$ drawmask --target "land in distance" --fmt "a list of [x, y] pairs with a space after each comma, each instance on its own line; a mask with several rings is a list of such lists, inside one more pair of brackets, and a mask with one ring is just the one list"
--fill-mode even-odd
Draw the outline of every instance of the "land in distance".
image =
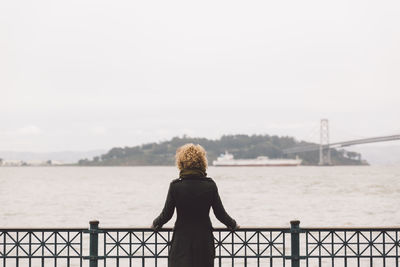
[[[129, 147], [115, 147], [111, 149], [106, 153], [93, 157], [93, 159], [83, 159], [79, 160], [78, 165], [85, 166], [163, 166], [174, 165], [174, 156], [177, 148], [187, 143], [201, 144], [206, 150], [209, 164], [227, 150], [238, 159], [249, 159], [256, 158], [260, 156], [266, 156], [272, 159], [277, 158], [294, 158], [297, 156], [293, 154], [287, 155], [283, 153], [283, 149], [299, 146], [316, 144], [303, 141], [297, 141], [295, 138], [287, 136], [265, 135], [247, 135], [239, 134], [237, 135], [225, 135], [220, 138], [215, 140], [204, 138], [197, 138], [185, 136], [181, 137], [175, 137], [170, 140], [157, 143], [149, 143], [137, 146]], [[331, 160], [333, 165], [369, 165], [366, 161], [361, 159], [360, 153], [343, 150], [331, 149]], [[297, 154], [302, 160], [302, 165], [318, 165], [319, 159], [319, 151], [312, 151]]]

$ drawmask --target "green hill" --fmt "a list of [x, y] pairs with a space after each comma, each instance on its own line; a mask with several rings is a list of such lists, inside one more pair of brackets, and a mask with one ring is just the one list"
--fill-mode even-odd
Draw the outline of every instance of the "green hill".
[[[84, 166], [137, 166], [174, 165], [174, 156], [177, 148], [182, 145], [188, 143], [200, 144], [207, 150], [207, 157], [210, 165], [221, 154], [228, 150], [237, 159], [255, 158], [259, 156], [267, 156], [270, 158], [294, 158], [296, 155], [287, 155], [283, 154], [282, 150], [296, 146], [309, 145], [314, 143], [298, 141], [291, 137], [285, 136], [255, 135], [225, 135], [219, 139], [214, 140], [203, 138], [193, 138], [185, 136], [172, 138], [171, 140], [157, 143], [150, 143], [132, 147], [117, 147], [113, 148], [106, 153], [102, 155], [94, 157], [93, 160], [85, 159], [79, 160], [78, 164]], [[343, 150], [331, 149], [332, 164], [337, 165], [360, 165], [366, 163], [359, 160], [360, 154]], [[302, 165], [318, 165], [319, 155], [318, 151], [310, 152], [300, 153], [299, 156], [303, 161]]]

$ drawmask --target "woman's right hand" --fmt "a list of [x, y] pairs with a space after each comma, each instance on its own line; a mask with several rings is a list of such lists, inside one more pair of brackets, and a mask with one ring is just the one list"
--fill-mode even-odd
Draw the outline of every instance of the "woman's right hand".
[[234, 228], [229, 228], [231, 227], [227, 228], [232, 231], [238, 230], [240, 227], [240, 225], [236, 224]]

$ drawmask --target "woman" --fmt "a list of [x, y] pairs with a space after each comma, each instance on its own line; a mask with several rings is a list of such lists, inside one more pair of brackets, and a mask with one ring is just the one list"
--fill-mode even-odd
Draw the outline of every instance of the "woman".
[[222, 204], [216, 184], [211, 178], [206, 177], [207, 160], [204, 148], [200, 145], [186, 144], [178, 149], [176, 153], [176, 164], [180, 171], [179, 178], [172, 181], [170, 184], [165, 205], [161, 213], [153, 222], [152, 228], [156, 230], [160, 228], [172, 218], [175, 206], [177, 210], [177, 219], [176, 219], [169, 258], [169, 267], [213, 267], [215, 254], [213, 232], [212, 226], [209, 215], [210, 207], [212, 207], [216, 218], [224, 224], [231, 230], [238, 229], [237, 222], [227, 214]]

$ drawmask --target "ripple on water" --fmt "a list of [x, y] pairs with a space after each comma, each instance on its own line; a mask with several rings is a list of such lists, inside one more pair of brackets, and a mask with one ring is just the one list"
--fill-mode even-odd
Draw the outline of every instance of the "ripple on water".
[[[226, 209], [242, 226], [288, 226], [290, 220], [299, 219], [303, 226], [391, 226], [400, 224], [400, 214], [397, 209], [400, 198], [400, 167], [373, 167], [333, 167], [327, 168], [309, 167], [287, 168], [220, 168], [210, 167], [208, 173], [218, 184], [220, 194]], [[158, 215], [163, 207], [170, 180], [178, 177], [175, 167], [76, 167], [28, 168], [0, 168], [0, 203], [2, 203], [2, 227], [56, 227], [87, 226], [89, 219], [99, 219], [102, 226], [149, 226], [154, 217]], [[222, 225], [212, 215], [213, 225], [218, 226]], [[167, 225], [172, 227], [175, 216]]]

